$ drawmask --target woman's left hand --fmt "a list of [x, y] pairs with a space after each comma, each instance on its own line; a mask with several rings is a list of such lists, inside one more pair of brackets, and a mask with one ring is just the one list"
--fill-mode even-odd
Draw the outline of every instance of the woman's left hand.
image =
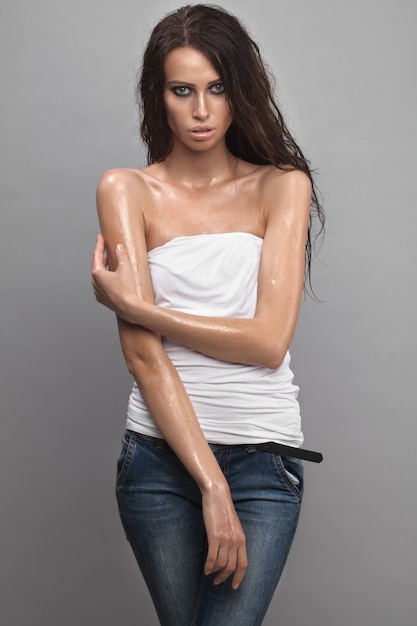
[[138, 302], [138, 298], [135, 278], [132, 266], [127, 253], [121, 245], [117, 245], [116, 250], [117, 267], [115, 271], [111, 271], [108, 266], [108, 262], [105, 249], [104, 237], [100, 234], [98, 236], [92, 259], [92, 284], [94, 293], [97, 301], [114, 311], [121, 317], [127, 321], [134, 321], [130, 319], [131, 309], [134, 304]]

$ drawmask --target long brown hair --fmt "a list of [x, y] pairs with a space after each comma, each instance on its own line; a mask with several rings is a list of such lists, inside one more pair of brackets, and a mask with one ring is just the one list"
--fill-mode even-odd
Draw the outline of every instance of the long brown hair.
[[[136, 94], [142, 117], [141, 128], [142, 137], [148, 149], [148, 163], [162, 162], [172, 150], [172, 135], [168, 125], [163, 96], [165, 87], [164, 64], [167, 53], [176, 48], [189, 46], [201, 51], [210, 61], [223, 82], [227, 99], [233, 113], [233, 121], [226, 135], [226, 144], [231, 153], [244, 160], [256, 164], [272, 164], [279, 168], [292, 168], [304, 171], [309, 177], [313, 187], [309, 226], [306, 244], [306, 280], [311, 288], [311, 267], [312, 243], [324, 230], [324, 213], [319, 200], [310, 165], [289, 131], [274, 99], [272, 82], [264, 65], [258, 46], [251, 38], [240, 21], [222, 8], [212, 5], [197, 4], [183, 7], [168, 14], [158, 23], [152, 32], [144, 54], [141, 73], [137, 86]], [[312, 236], [313, 217], [319, 221], [316, 236]]]

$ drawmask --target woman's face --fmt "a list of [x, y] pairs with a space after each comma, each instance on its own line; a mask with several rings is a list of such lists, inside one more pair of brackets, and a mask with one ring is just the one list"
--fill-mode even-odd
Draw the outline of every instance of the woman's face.
[[173, 136], [173, 146], [181, 144], [192, 150], [205, 151], [221, 143], [225, 144], [225, 134], [232, 121], [232, 117], [224, 91], [224, 86], [218, 73], [203, 53], [191, 47], [182, 47], [170, 51], [165, 60], [165, 82], [164, 99], [167, 115], [167, 120]]

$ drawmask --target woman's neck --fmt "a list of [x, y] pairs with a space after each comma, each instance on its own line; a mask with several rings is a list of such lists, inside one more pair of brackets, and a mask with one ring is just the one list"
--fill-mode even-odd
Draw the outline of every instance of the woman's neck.
[[177, 184], [197, 188], [202, 188], [212, 186], [235, 177], [238, 161], [236, 157], [229, 152], [225, 146], [219, 146], [215, 149], [204, 152], [192, 151], [174, 146], [173, 150], [162, 164], [165, 174]]

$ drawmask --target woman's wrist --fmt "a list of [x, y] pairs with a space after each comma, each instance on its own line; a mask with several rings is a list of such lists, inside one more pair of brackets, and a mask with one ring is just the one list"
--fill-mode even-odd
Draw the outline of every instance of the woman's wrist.
[[207, 497], [221, 494], [226, 495], [230, 495], [230, 491], [228, 483], [220, 469], [221, 475], [215, 478], [211, 478], [207, 476], [200, 482], [198, 484], [202, 496], [207, 496]]
[[129, 294], [122, 298], [117, 305], [116, 310], [117, 315], [126, 321], [133, 324], [141, 325], [141, 314], [143, 310], [143, 306], [145, 303], [135, 294]]

